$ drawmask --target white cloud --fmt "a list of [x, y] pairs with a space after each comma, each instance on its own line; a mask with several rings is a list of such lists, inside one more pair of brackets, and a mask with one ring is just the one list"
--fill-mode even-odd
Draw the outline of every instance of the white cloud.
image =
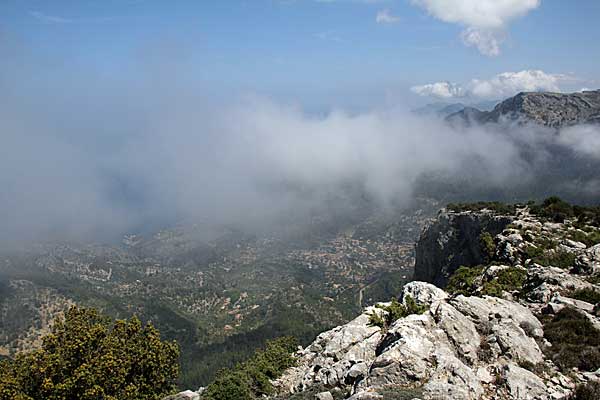
[[505, 35], [505, 31], [510, 21], [523, 16], [541, 5], [541, 0], [412, 0], [412, 3], [424, 9], [432, 16], [444, 22], [457, 24], [466, 27], [462, 34], [463, 42], [469, 46], [474, 46], [483, 54], [494, 57], [500, 53], [500, 45]]
[[453, 84], [446, 82], [440, 82], [417, 86], [410, 89], [421, 96], [429, 96], [441, 98], [451, 98], [472, 97], [488, 99], [497, 99], [512, 96], [521, 91], [546, 91], [561, 92], [561, 84], [568, 82], [572, 82], [574, 78], [570, 76], [562, 74], [553, 74], [538, 70], [525, 70], [517, 72], [507, 72], [499, 74], [489, 79], [473, 79], [464, 85]]
[[541, 0], [412, 0], [413, 3], [427, 10], [433, 16], [445, 22], [456, 23], [469, 27], [492, 29], [497, 29], [505, 27], [507, 23], [516, 18], [523, 16], [540, 5]]
[[42, 12], [36, 11], [30, 11], [29, 15], [37, 20], [47, 24], [71, 24], [94, 23], [102, 23], [114, 21], [120, 18], [112, 16], [108, 17], [81, 18], [66, 18], [61, 16], [53, 15], [49, 15]]
[[463, 88], [458, 85], [448, 82], [438, 82], [434, 83], [417, 86], [412, 87], [411, 90], [416, 93], [422, 96], [430, 96], [445, 99], [460, 97], [463, 97], [465, 94]]
[[31, 10], [30, 15], [34, 18], [45, 23], [64, 24], [68, 24], [73, 22], [73, 20], [62, 17], [44, 14], [44, 13], [37, 11], [32, 11]]
[[394, 16], [388, 9], [384, 9], [380, 11], [379, 11], [376, 16], [376, 22], [382, 24], [392, 24], [396, 23], [400, 21], [400, 17]]
[[464, 44], [468, 46], [474, 46], [483, 54], [487, 56], [498, 56], [500, 53], [500, 45], [503, 40], [503, 34], [496, 32], [469, 27], [460, 34]]
[[563, 74], [552, 74], [539, 70], [524, 70], [519, 72], [506, 72], [498, 75], [488, 80], [483, 80], [473, 79], [469, 84], [468, 90], [474, 97], [490, 98], [494, 98], [511, 96], [522, 91], [547, 91], [560, 92], [561, 90], [559, 85], [564, 82], [573, 79]]
[[600, 158], [600, 129], [596, 126], [574, 126], [562, 130], [558, 136], [557, 140], [559, 143], [571, 148], [578, 153], [584, 155], [596, 158]]

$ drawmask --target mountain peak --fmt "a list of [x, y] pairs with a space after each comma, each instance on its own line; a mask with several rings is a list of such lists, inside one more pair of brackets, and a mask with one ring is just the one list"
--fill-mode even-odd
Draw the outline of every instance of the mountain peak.
[[469, 109], [462, 110], [447, 117], [448, 121], [452, 123], [496, 123], [504, 121], [518, 121], [531, 122], [536, 124], [553, 128], [558, 128], [580, 124], [593, 123], [600, 123], [600, 90], [593, 90], [566, 94], [551, 92], [522, 92], [499, 103], [493, 110], [489, 112]]

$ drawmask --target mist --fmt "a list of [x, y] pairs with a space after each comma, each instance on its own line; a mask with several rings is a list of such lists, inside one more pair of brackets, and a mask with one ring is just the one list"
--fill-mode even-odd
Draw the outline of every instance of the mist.
[[[498, 186], [527, 185], [553, 161], [547, 146], [560, 146], [588, 161], [600, 159], [597, 127], [570, 128], [558, 134], [534, 127], [518, 125], [501, 129], [492, 126], [455, 129], [438, 119], [418, 117], [402, 107], [387, 105], [355, 113], [334, 107], [321, 113], [307, 112], [305, 106], [256, 92], [234, 92], [194, 80], [189, 72], [172, 65], [149, 65], [138, 74], [123, 73], [111, 76], [52, 65], [47, 72], [33, 76], [31, 66], [40, 60], [13, 54], [13, 58], [2, 58], [0, 108], [0, 218], [3, 222], [0, 241], [5, 246], [26, 240], [105, 240], [148, 227], [168, 226], [176, 223], [209, 222], [215, 224], [259, 224], [285, 214], [311, 208], [352, 184], [380, 206], [408, 203], [413, 197], [417, 181], [429, 174]], [[593, 191], [597, 181], [590, 181], [583, 188]]]

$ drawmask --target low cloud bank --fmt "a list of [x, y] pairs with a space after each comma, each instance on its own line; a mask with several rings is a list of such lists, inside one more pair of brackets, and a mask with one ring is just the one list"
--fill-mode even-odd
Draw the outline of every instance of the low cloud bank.
[[[390, 108], [355, 114], [339, 110], [317, 115], [308, 113], [299, 107], [256, 96], [215, 100], [206, 95], [197, 95], [203, 91], [162, 75], [160, 80], [141, 78], [124, 86], [109, 82], [58, 87], [48, 86], [46, 91], [36, 91], [17, 80], [4, 81], [10, 90], [0, 94], [0, 101], [7, 106], [0, 110], [0, 130], [3, 144], [0, 151], [0, 218], [3, 222], [0, 243], [5, 244], [23, 240], [69, 239], [89, 240], [111, 237], [146, 226], [168, 225], [177, 222], [209, 221], [215, 223], [256, 222], [303, 207], [309, 207], [351, 184], [382, 205], [411, 200], [416, 182], [425, 174], [436, 174], [506, 187], [532, 179], [552, 158], [543, 150], [546, 145], [562, 146], [585, 159], [597, 160], [600, 156], [597, 127], [570, 128], [558, 135], [532, 127], [514, 127], [507, 132], [489, 127], [475, 127], [455, 132], [442, 121], [418, 117], [402, 110]], [[533, 148], [535, 152], [523, 153], [526, 147]]]

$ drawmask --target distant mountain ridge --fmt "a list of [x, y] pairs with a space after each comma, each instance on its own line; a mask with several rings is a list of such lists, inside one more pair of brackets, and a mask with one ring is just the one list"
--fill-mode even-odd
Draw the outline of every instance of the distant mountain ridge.
[[431, 103], [415, 109], [411, 111], [417, 115], [426, 116], [434, 116], [444, 118], [450, 115], [461, 111], [467, 108], [475, 108], [480, 110], [491, 111], [500, 102], [497, 100], [493, 100], [471, 104], [455, 103], [439, 102]]
[[552, 128], [558, 128], [581, 124], [595, 124], [600, 123], [600, 90], [593, 90], [566, 94], [549, 92], [522, 92], [500, 103], [492, 111], [481, 111], [475, 108], [467, 107], [446, 117], [447, 121], [453, 124], [492, 123], [498, 123], [506, 120], [511, 121], [521, 120]]

